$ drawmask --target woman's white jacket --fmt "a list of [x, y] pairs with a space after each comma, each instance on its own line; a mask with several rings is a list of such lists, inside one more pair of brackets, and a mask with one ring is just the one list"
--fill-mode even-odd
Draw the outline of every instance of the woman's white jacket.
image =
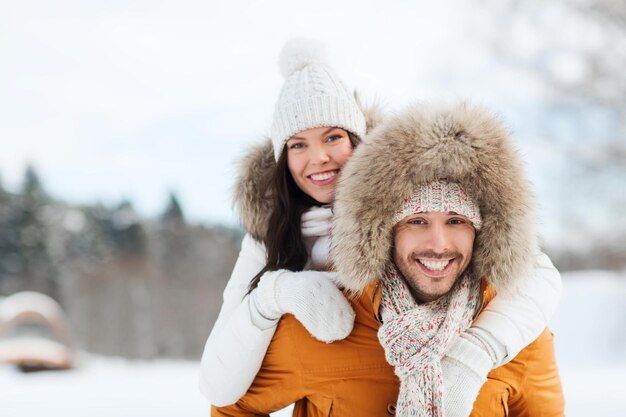
[[268, 320], [266, 328], [260, 328], [252, 321], [249, 303], [248, 287], [252, 278], [265, 266], [266, 256], [264, 246], [247, 234], [243, 240], [240, 254], [223, 294], [223, 305], [206, 344], [201, 362], [200, 389], [213, 405], [223, 406], [235, 403], [247, 391], [260, 367], [276, 328], [277, 322]]

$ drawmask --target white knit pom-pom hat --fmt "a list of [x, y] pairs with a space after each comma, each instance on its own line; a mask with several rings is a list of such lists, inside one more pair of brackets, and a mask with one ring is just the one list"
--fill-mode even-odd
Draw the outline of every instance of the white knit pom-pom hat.
[[365, 117], [357, 104], [354, 96], [326, 63], [324, 45], [316, 41], [297, 37], [287, 42], [280, 55], [279, 63], [280, 71], [286, 79], [276, 104], [271, 132], [275, 158], [277, 161], [287, 140], [295, 134], [307, 129], [319, 127], [340, 127], [360, 137], [364, 136], [366, 129]]

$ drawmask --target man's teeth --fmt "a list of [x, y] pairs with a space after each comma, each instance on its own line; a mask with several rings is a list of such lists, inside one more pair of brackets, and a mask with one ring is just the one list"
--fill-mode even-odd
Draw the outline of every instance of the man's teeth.
[[310, 175], [311, 178], [316, 181], [323, 181], [331, 178], [337, 175], [337, 171], [331, 171], [327, 172], [315, 174]]
[[429, 260], [419, 259], [419, 262], [424, 265], [427, 269], [435, 271], [440, 271], [444, 269], [449, 264], [450, 260], [446, 260], [436, 261]]

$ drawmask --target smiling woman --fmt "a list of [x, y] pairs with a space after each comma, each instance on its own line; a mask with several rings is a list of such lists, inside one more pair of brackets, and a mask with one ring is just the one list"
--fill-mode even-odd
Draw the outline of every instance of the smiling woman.
[[[206, 345], [201, 370], [201, 389], [214, 406], [225, 406], [245, 397], [231, 407], [213, 408], [212, 415], [236, 415], [265, 414], [295, 401], [294, 415], [380, 415], [396, 400], [398, 385], [391, 368], [386, 362], [377, 338], [371, 297], [348, 301], [336, 286], [328, 259], [329, 237], [332, 213], [329, 205], [333, 203], [341, 172], [366, 130], [365, 116], [353, 95], [322, 58], [320, 46], [314, 42], [299, 40], [286, 44], [280, 59], [285, 82], [276, 104], [270, 142], [245, 160], [244, 172], [238, 186], [238, 206], [249, 234], [244, 238], [239, 259], [224, 294], [224, 304]], [[377, 395], [363, 396], [363, 391], [375, 386]], [[303, 377], [317, 372], [317, 377], [312, 379]], [[359, 345], [358, 356], [354, 351], [355, 344]], [[321, 364], [326, 370], [319, 374]]]
[[341, 169], [351, 155], [353, 148], [359, 140], [345, 130], [332, 127], [321, 127], [308, 129], [298, 133], [290, 138], [286, 143], [288, 165], [289, 171], [298, 187], [311, 197], [320, 203], [327, 204], [332, 202], [337, 183], [338, 175]]

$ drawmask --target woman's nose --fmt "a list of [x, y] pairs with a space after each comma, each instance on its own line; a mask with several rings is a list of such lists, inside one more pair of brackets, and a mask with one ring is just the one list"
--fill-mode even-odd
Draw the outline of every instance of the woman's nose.
[[322, 164], [328, 162], [330, 158], [323, 146], [315, 146], [310, 148], [310, 162], [314, 164]]

